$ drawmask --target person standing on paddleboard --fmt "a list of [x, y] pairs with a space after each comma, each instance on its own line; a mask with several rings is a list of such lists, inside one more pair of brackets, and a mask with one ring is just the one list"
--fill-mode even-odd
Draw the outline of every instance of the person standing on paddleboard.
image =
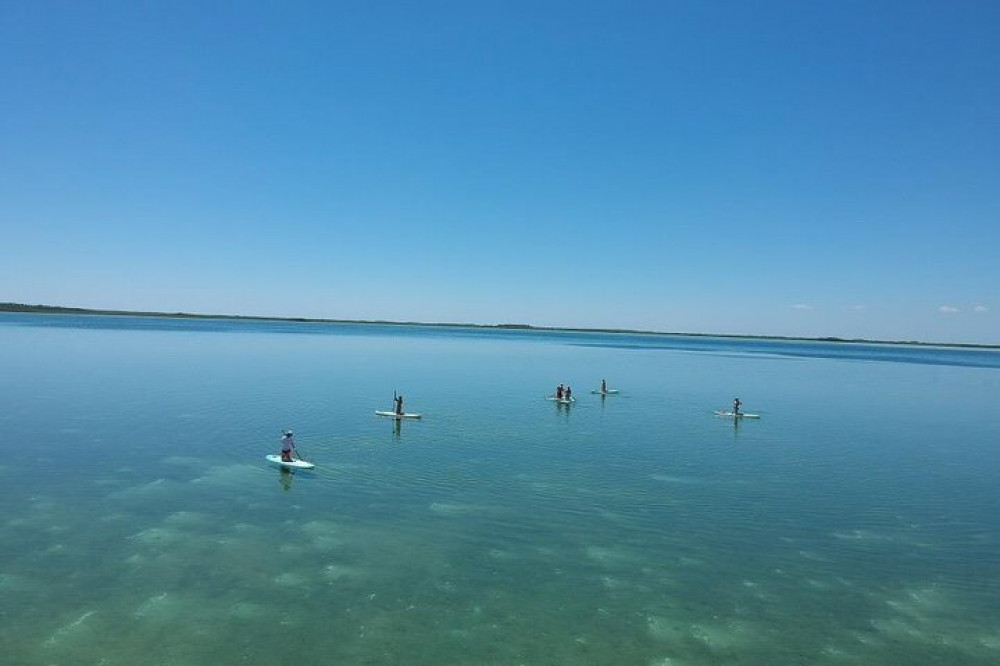
[[607, 387], [606, 380], [602, 378], [601, 387], [601, 393], [607, 393]]
[[557, 386], [556, 392], [555, 394], [556, 400], [562, 400], [563, 398], [564, 388], [562, 384], [561, 384]]
[[564, 395], [565, 396], [565, 400], [569, 401], [572, 397], [572, 391], [571, 387], [567, 384]]
[[281, 460], [284, 462], [293, 462], [293, 456], [298, 457], [295, 448], [293, 437], [293, 432], [289, 430], [284, 430], [281, 440]]
[[739, 412], [741, 404], [742, 404], [739, 398], [735, 396], [733, 404], [733, 414], [738, 416], [740, 412]]
[[398, 416], [403, 414], [403, 396], [399, 395], [395, 400], [395, 412]]

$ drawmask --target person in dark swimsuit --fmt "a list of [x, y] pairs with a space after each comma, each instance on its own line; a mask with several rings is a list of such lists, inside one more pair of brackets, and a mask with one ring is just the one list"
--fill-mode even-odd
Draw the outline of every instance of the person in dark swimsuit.
[[281, 440], [281, 460], [284, 462], [291, 462], [294, 460], [293, 455], [297, 458], [293, 436], [293, 432], [289, 430], [284, 430]]

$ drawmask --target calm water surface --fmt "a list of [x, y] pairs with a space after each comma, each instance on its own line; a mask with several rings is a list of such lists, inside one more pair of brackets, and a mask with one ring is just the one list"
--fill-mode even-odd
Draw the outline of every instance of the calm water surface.
[[[1000, 423], [1000, 351], [629, 335], [86, 316], [0, 315], [0, 499], [0, 654], [4, 665], [430, 664], [847, 665], [896, 664], [1000, 664]], [[291, 428], [316, 471], [289, 474], [266, 464], [283, 428]], [[394, 390], [425, 419], [395, 424], [372, 413], [390, 407]], [[737, 423], [712, 415], [736, 395], [762, 419]], [[564, 408], [544, 399], [560, 381], [574, 386], [577, 403]], [[588, 393], [604, 378], [622, 394], [604, 398]]]

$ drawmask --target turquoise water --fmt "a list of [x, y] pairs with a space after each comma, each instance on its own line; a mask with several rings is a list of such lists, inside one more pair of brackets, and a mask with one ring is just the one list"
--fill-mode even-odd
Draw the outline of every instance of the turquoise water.
[[[0, 653], [3, 665], [123, 664], [636, 664], [652, 666], [830, 664], [1000, 664], [1000, 423], [1000, 351], [627, 335], [325, 324], [5, 314], [0, 319], [0, 498]], [[301, 452], [319, 467], [291, 475], [266, 464], [283, 428], [294, 428]], [[396, 424], [372, 413], [389, 407], [395, 390], [425, 419]], [[712, 416], [736, 395], [762, 419], [737, 423]], [[565, 408], [543, 399], [560, 382], [573, 385], [578, 402]], [[604, 378], [623, 393], [605, 398], [588, 393]]]

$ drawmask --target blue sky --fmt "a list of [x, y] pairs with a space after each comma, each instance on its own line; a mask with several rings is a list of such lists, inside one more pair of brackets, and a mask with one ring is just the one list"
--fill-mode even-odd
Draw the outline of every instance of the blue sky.
[[232, 314], [622, 328], [666, 331], [1000, 343], [1000, 3], [990, 1], [682, 2], [68, 2], [0, 0], [0, 300], [86, 307]]

